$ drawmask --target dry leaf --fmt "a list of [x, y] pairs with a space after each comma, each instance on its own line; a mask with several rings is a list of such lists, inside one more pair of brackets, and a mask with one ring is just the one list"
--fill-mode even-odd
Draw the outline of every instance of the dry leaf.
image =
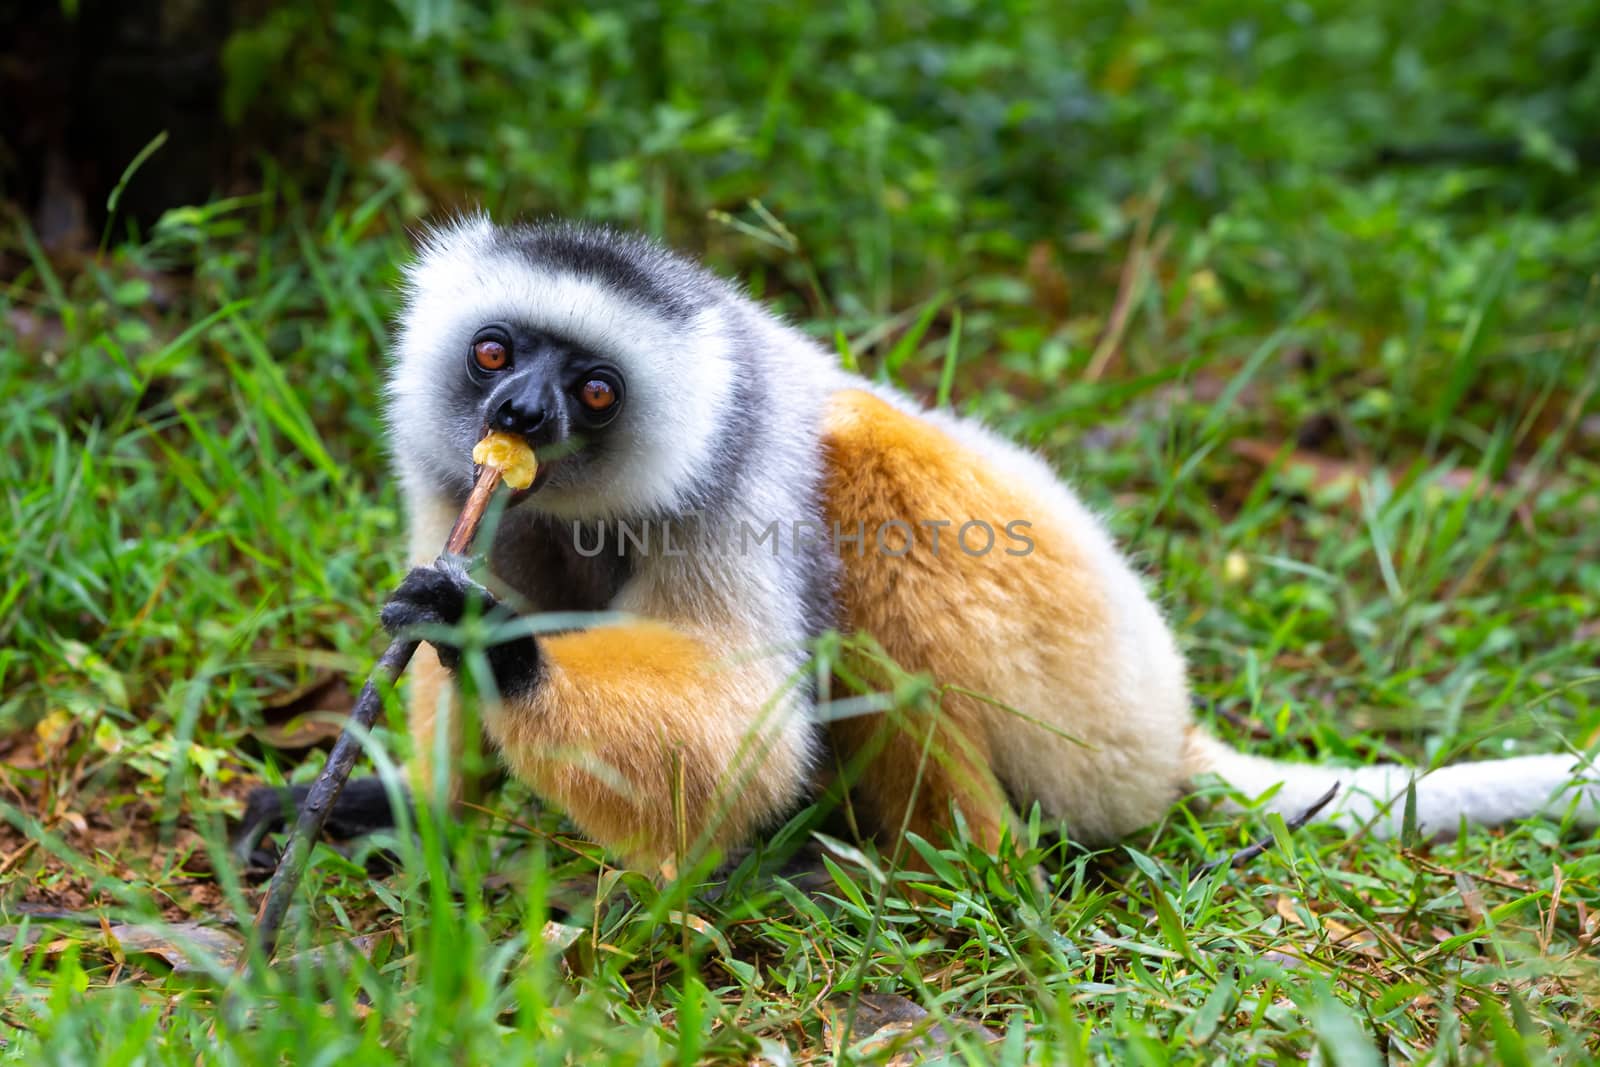
[[46, 757], [58, 751], [68, 743], [75, 723], [74, 716], [64, 708], [55, 708], [44, 716], [35, 726], [34, 730], [38, 743], [41, 756]]
[[333, 962], [340, 973], [348, 971], [348, 962], [353, 955], [371, 959], [381, 947], [386, 947], [393, 938], [389, 931], [358, 936], [324, 945], [314, 947], [274, 962], [274, 969], [288, 970], [304, 968], [321, 971]]
[[244, 951], [244, 943], [238, 935], [220, 928], [186, 922], [171, 924], [117, 924], [109, 927], [108, 933], [124, 955], [144, 955], [159, 958], [178, 973], [212, 973], [217, 969], [232, 969]]
[[39, 924], [34, 924], [27, 927], [25, 931], [21, 925], [13, 924], [0, 925], [0, 947], [8, 947], [21, 941], [24, 947], [31, 947], [39, 940], [45, 927]]
[[1297, 970], [1305, 967], [1305, 961], [1292, 945], [1285, 945], [1278, 948], [1266, 951], [1261, 955], [1263, 960], [1274, 963], [1288, 970]]
[[[1382, 957], [1383, 953], [1378, 950], [1376, 938], [1367, 932], [1353, 929], [1325, 916], [1317, 915], [1313, 910], [1313, 914], [1320, 930], [1334, 947], [1375, 957]], [[1288, 922], [1305, 929], [1306, 923], [1289, 897], [1279, 894], [1275, 904], [1275, 911]]]
[[[24, 940], [30, 945], [36, 943], [44, 932], [59, 929], [58, 923], [82, 927], [79, 933], [58, 937], [45, 945], [45, 953], [56, 954], [75, 946], [93, 945], [109, 949], [123, 956], [145, 956], [159, 959], [178, 973], [214, 973], [217, 968], [232, 968], [245, 949], [239, 936], [227, 930], [194, 922], [138, 924], [109, 924], [92, 913], [78, 913], [56, 909], [39, 909], [37, 923], [29, 926]], [[0, 945], [14, 942], [21, 933], [21, 926], [0, 926]]]
[[[1233, 453], [1268, 468], [1282, 457], [1282, 471], [1306, 478], [1314, 491], [1342, 491], [1352, 503], [1359, 501], [1359, 485], [1370, 481], [1377, 467], [1369, 463], [1340, 459], [1259, 439], [1243, 438], [1231, 442]], [[1437, 474], [1431, 482], [1436, 488], [1453, 492], [1472, 491], [1475, 497], [1487, 496], [1498, 498], [1505, 490], [1504, 485], [1482, 481], [1474, 470], [1450, 469]], [[1395, 475], [1400, 482], [1410, 471]]]
[[558, 952], [563, 952], [577, 942], [586, 932], [585, 928], [548, 920], [541, 931], [541, 937], [544, 944]]
[[300, 688], [278, 695], [263, 708], [261, 723], [247, 732], [264, 746], [284, 751], [304, 750], [337, 739], [354, 704], [354, 696], [350, 688], [340, 676], [326, 672]]
[[[862, 993], [858, 996], [854, 1018], [850, 1021], [850, 997], [842, 996], [830, 1000], [823, 1011], [829, 1051], [837, 1053], [842, 1044], [863, 1055], [894, 1052], [887, 1064], [904, 1067], [951, 1051], [956, 1037], [941, 1023], [934, 1021], [927, 1011], [905, 997], [893, 994]], [[1002, 1036], [976, 1022], [951, 1017], [951, 1022], [983, 1043], [998, 1042]], [[852, 1022], [848, 1035], [843, 1031], [847, 1021]]]

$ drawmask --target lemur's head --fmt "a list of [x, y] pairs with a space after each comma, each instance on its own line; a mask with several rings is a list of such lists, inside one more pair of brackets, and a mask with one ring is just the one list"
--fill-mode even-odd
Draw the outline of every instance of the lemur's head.
[[502, 229], [477, 216], [428, 233], [410, 267], [389, 388], [388, 414], [394, 453], [404, 477], [433, 491], [463, 498], [472, 484], [472, 447], [489, 429], [521, 433], [538, 453], [541, 474], [530, 491], [535, 506], [558, 516], [583, 518], [670, 513], [692, 506], [735, 447], [730, 430], [750, 414], [733, 410], [748, 399], [747, 371], [732, 352], [724, 287], [702, 269], [641, 238], [566, 223]]

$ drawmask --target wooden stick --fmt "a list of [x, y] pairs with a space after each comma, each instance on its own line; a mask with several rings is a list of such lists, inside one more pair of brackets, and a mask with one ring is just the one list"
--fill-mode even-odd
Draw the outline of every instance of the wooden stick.
[[487, 465], [480, 468], [470, 495], [448, 536], [445, 548], [445, 554], [462, 554], [469, 548], [491, 498], [502, 477], [502, 472], [499, 468]]
[[[1191, 880], [1197, 879], [1223, 866], [1238, 867], [1266, 852], [1276, 840], [1273, 836], [1269, 835], [1227, 856], [1212, 860], [1200, 867]], [[1291, 833], [1304, 826], [1335, 798], [1340, 788], [1340, 783], [1336, 782], [1323, 795], [1303, 811], [1286, 821], [1286, 830]]]
[[[272, 958], [283, 921], [314, 844], [319, 838], [333, 806], [348, 779], [360, 749], [360, 738], [371, 730], [382, 708], [382, 690], [392, 685], [408, 664], [421, 642], [408, 638], [396, 638], [390, 643], [364, 685], [340, 737], [301, 806], [296, 823], [276, 867], [266, 895], [256, 917], [255, 932], [265, 958]], [[470, 495], [450, 533], [444, 550], [448, 554], [463, 554], [468, 549], [503, 473], [499, 468], [487, 465], [480, 467]]]

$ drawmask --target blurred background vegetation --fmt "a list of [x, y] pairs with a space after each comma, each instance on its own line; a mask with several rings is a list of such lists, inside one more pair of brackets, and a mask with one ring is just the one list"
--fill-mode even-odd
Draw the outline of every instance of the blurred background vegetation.
[[[364, 675], [375, 639], [375, 606], [403, 562], [397, 500], [386, 478], [378, 385], [400, 264], [425, 220], [481, 207], [499, 218], [574, 215], [646, 230], [736, 276], [846, 359], [933, 399], [947, 375], [954, 402], [1041, 448], [1106, 515], [1156, 583], [1195, 661], [1200, 691], [1270, 749], [1363, 759], [1397, 750], [1423, 758], [1592, 742], [1600, 726], [1592, 672], [1600, 654], [1600, 418], [1593, 403], [1600, 349], [1600, 0], [1418, 2], [896, 0], [800, 5], [763, 0], [500, 4], [435, 1], [63, 0], [0, 10], [0, 405], [7, 530], [0, 540], [0, 724], [0, 761], [42, 822], [164, 805], [152, 827], [235, 809], [244, 777], [310, 776], [259, 729], [283, 708], [314, 709], [319, 679]], [[185, 910], [215, 906], [169, 886], [178, 866], [129, 873], [154, 847], [76, 840], [97, 868]], [[1161, 990], [1120, 1002], [1127, 1033], [1164, 1026], [1209, 995], [1170, 963]], [[1080, 881], [1070, 914], [1158, 944], [1135, 897], [1084, 909]], [[310, 891], [354, 915], [423, 914], [411, 896], [374, 903], [359, 879]], [[1371, 842], [1339, 859], [1403, 887], [1419, 874]], [[1513, 838], [1499, 862], [1548, 879], [1549, 841]], [[1393, 1040], [1428, 1042], [1432, 1008], [1384, 1016]], [[45, 865], [28, 890], [69, 897], [84, 871]], [[1026, 1001], [1045, 987], [977, 986], [971, 1000]], [[1304, 1047], [1307, 1008], [1260, 1040]], [[1569, 895], [1600, 859], [1568, 854]], [[1105, 978], [1080, 956], [1058, 975]], [[434, 1036], [464, 1041], [441, 1006]], [[1179, 839], [1166, 862], [1200, 854]]]
[[[1416, 459], [1495, 480], [1517, 474], [1560, 426], [1562, 453], [1591, 477], [1600, 428], [1573, 413], [1594, 353], [1593, 293], [1600, 254], [1600, 2], [1276, 3], [977, 2], [497, 4], [399, 0], [235, 5], [215, 1], [73, 2], [8, 15], [0, 176], [17, 225], [0, 249], [7, 307], [3, 386], [14, 439], [102, 432], [139, 468], [173, 451], [193, 462], [191, 484], [233, 484], [183, 423], [243, 447], [232, 388], [266, 394], [285, 484], [356, 507], [375, 483], [388, 506], [375, 384], [409, 232], [429, 218], [482, 208], [503, 219], [571, 214], [644, 229], [708, 259], [864, 367], [932, 395], [950, 357], [955, 400], [1047, 450], [1103, 506], [1116, 491], [1137, 535], [1157, 524], [1217, 534], [1206, 508], [1238, 498], [1283, 445], [1315, 454], [1272, 475], [1322, 484]], [[12, 545], [16, 574], [55, 567], [73, 579], [0, 600], [0, 635], [50, 648], [48, 619], [104, 618], [88, 526], [69, 522], [44, 563]], [[174, 523], [195, 501], [165, 470], [150, 499]], [[1563, 570], [1550, 587], [1574, 590], [1591, 570]], [[276, 637], [326, 634], [322, 619]], [[243, 558], [220, 549], [208, 577]], [[1197, 609], [1217, 597], [1177, 587]], [[1197, 497], [1170, 490], [1199, 473]], [[1249, 390], [1224, 388], [1246, 366]], [[1211, 547], [1241, 547], [1237, 528]], [[1280, 549], [1299, 527], [1271, 530]]]
[[[571, 214], [641, 227], [712, 255], [727, 268], [766, 269], [805, 292], [813, 268], [844, 316], [882, 318], [993, 265], [1007, 279], [1059, 269], [1091, 286], [1069, 309], [1105, 317], [1092, 281], [1115, 269], [1130, 235], [1152, 214], [1177, 231], [1163, 268], [1209, 267], [1218, 297], [1289, 313], [1310, 290], [1370, 321], [1369, 334], [1463, 324], [1484, 276], [1513, 243], [1513, 280], [1546, 271], [1545, 305], [1512, 304], [1550, 329], [1568, 325], [1594, 265], [1594, 164], [1600, 161], [1600, 4], [1561, 0], [1511, 10], [1495, 3], [1212, 3], [836, 3], [809, 10], [778, 3], [465, 4], [442, 0], [255, 5], [171, 1], [63, 6], [17, 28], [11, 67], [13, 150], [5, 161], [9, 186], [42, 221], [79, 214], [99, 238], [111, 185], [151, 137], [170, 132], [123, 193], [141, 229], [122, 214], [105, 233], [147, 233], [161, 209], [286, 183], [307, 199], [367, 199], [404, 220], [479, 206], [500, 217]], [[802, 257], [733, 241], [718, 211], [746, 219], [758, 200], [795, 235]], [[1444, 272], [1456, 280], [1440, 292], [1410, 293], [1423, 275]], [[1506, 241], [1505, 221], [1532, 208], [1542, 219]], [[1343, 351], [1371, 338], [1328, 336]]]
[[[1368, 365], [1404, 365], [1402, 384], [1415, 385], [1456, 349], [1488, 285], [1508, 291], [1493, 307], [1498, 326], [1558, 331], [1577, 324], [1597, 261], [1595, 166], [1600, 159], [1600, 3], [1376, 3], [837, 3], [809, 10], [778, 3], [469, 4], [440, 0], [238, 5], [194, 0], [107, 4], [70, 2], [16, 18], [4, 186], [53, 244], [131, 237], [152, 243], [163, 268], [196, 262], [192, 216], [162, 210], [239, 194], [238, 218], [272, 206], [311, 213], [337, 203], [361, 205], [358, 233], [480, 207], [501, 218], [570, 214], [644, 228], [753, 279], [801, 315], [858, 333], [958, 287], [968, 332], [1000, 364], [1072, 379], [1091, 360], [1131, 244], [1158, 245], [1145, 333], [1183, 311], [1230, 308], [1256, 321], [1283, 322], [1314, 295], [1319, 312], [1297, 326], [1307, 347]], [[168, 136], [122, 185], [120, 213], [103, 205], [129, 163], [163, 130]]]

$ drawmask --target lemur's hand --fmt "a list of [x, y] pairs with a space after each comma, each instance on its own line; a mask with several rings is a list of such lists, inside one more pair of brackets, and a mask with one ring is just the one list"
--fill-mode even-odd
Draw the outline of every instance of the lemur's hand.
[[[421, 627], [456, 628], [466, 617], [478, 618], [495, 625], [512, 619], [514, 614], [489, 591], [468, 576], [465, 560], [457, 556], [442, 556], [431, 565], [414, 567], [383, 607], [379, 620], [392, 636]], [[533, 637], [524, 635], [485, 648], [499, 694], [505, 696], [530, 688], [537, 678], [540, 666], [540, 652]], [[441, 664], [452, 671], [459, 669], [463, 652], [462, 646], [442, 636], [429, 636]]]

